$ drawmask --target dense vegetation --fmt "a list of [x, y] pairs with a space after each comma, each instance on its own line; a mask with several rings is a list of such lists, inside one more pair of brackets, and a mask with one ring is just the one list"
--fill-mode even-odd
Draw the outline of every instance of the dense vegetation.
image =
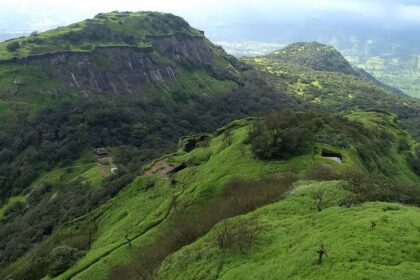
[[[360, 158], [363, 165], [369, 172], [379, 172], [391, 177], [395, 175], [396, 168], [389, 158], [393, 152], [405, 153], [407, 161], [413, 171], [418, 174], [417, 164], [418, 162], [417, 147], [414, 151], [409, 143], [413, 141], [405, 134], [389, 128], [397, 126], [395, 118], [391, 114], [378, 113], [362, 114], [354, 113], [344, 117], [339, 114], [327, 115], [316, 111], [296, 112], [288, 110], [283, 110], [268, 115], [262, 121], [252, 125], [248, 138], [251, 149], [256, 156], [261, 159], [286, 159], [304, 154], [315, 148], [315, 144], [323, 144], [353, 150]], [[383, 115], [381, 123], [375, 123], [376, 129], [372, 127], [367, 128], [359, 121], [374, 122], [377, 115]]]

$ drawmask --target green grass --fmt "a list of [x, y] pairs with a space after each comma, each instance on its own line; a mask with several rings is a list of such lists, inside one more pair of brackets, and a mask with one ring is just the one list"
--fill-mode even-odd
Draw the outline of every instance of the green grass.
[[[202, 36], [198, 30], [192, 28], [187, 24], [181, 18], [162, 13], [144, 12], [122, 13], [112, 12], [98, 15], [93, 19], [87, 20], [64, 27], [61, 27], [41, 33], [36, 36], [29, 36], [8, 41], [0, 44], [0, 60], [6, 60], [16, 57], [20, 58], [34, 55], [38, 55], [63, 51], [80, 52], [89, 52], [98, 47], [115, 47], [134, 46], [140, 48], [150, 48], [151, 44], [146, 37], [150, 35], [161, 36], [165, 36], [172, 35], [176, 33], [186, 36]], [[107, 28], [106, 35], [108, 31], [114, 34], [125, 34], [127, 38], [132, 38], [132, 42], [128, 42], [123, 39], [112, 36], [89, 37], [87, 29], [96, 25], [101, 25]], [[7, 45], [11, 42], [18, 42], [22, 45], [16, 51], [12, 52], [7, 50]], [[74, 34], [81, 38], [80, 42], [68, 40], [66, 36]]]
[[[244, 216], [231, 219], [231, 223], [246, 223], [250, 220], [256, 220], [263, 227], [257, 242], [247, 254], [243, 255], [237, 252], [220, 250], [215, 244], [212, 237], [215, 232], [211, 232], [193, 244], [185, 247], [170, 257], [166, 259], [160, 270], [159, 279], [364, 279], [418, 279], [420, 275], [420, 243], [418, 239], [420, 224], [418, 208], [386, 203], [369, 203], [349, 208], [337, 207], [337, 200], [345, 195], [341, 182], [322, 182], [320, 183], [305, 183], [297, 187], [292, 196], [284, 200], [257, 210]], [[326, 208], [320, 212], [315, 209], [310, 192], [320, 188], [330, 191]], [[321, 265], [317, 264], [317, 250], [321, 244], [325, 244], [328, 254]], [[375, 229], [371, 229], [371, 221], [375, 221], [376, 225]]]
[[0, 220], [3, 219], [4, 215], [7, 211], [9, 209], [15, 204], [19, 202], [24, 202], [25, 198], [25, 196], [21, 195], [17, 196], [14, 196], [9, 198], [7, 202], [0, 208]]

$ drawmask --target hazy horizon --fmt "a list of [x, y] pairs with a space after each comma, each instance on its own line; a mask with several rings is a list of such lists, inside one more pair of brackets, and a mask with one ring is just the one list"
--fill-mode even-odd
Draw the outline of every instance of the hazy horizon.
[[265, 0], [257, 1], [253, 0], [247, 1], [232, 0], [228, 1], [215, 0], [211, 1], [207, 0], [165, 1], [161, 0], [153, 1], [110, 0], [105, 2], [96, 0], [86, 1], [81, 0], [65, 1], [43, 0], [36, 1], [32, 0], [17, 0], [12, 2], [0, 3], [0, 31], [8, 33], [25, 33], [36, 30], [41, 31], [83, 20], [87, 18], [91, 18], [98, 13], [116, 10], [123, 11], [136, 11], [145, 10], [167, 12], [182, 16], [194, 26], [203, 29], [209, 26], [223, 26], [232, 22], [241, 23], [269, 24], [274, 22], [299, 23], [322, 19], [327, 15], [339, 14], [367, 22], [375, 28], [392, 30], [404, 28], [415, 28], [420, 26], [420, 2], [407, 0], [399, 1], [386, 1], [370, 0], [366, 1], [332, 0], [311, 1], [307, 0], [289, 0], [281, 1]]

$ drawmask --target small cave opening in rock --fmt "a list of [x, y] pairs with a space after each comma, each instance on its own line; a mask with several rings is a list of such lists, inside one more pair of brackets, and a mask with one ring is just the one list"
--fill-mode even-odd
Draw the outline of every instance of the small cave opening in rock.
[[185, 163], [183, 163], [178, 165], [177, 165], [172, 168], [173, 169], [169, 171], [168, 174], [173, 174], [177, 173], [182, 170], [188, 167], [187, 166]]
[[342, 163], [343, 161], [342, 155], [338, 153], [326, 150], [322, 150], [321, 152], [321, 156], [325, 158], [328, 158], [335, 161], [339, 163]]
[[186, 142], [184, 146], [184, 151], [186, 152], [190, 152], [196, 148], [198, 143], [206, 141], [208, 141], [210, 137], [206, 135], [200, 135], [202, 136], [191, 138], [186, 140]]

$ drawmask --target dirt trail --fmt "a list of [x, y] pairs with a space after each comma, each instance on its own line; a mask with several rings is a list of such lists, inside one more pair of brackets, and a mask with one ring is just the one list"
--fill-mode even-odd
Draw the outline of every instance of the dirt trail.
[[146, 176], [157, 175], [167, 179], [170, 179], [168, 174], [175, 168], [174, 166], [168, 163], [164, 160], [159, 160], [148, 170], [144, 172], [144, 176]]

